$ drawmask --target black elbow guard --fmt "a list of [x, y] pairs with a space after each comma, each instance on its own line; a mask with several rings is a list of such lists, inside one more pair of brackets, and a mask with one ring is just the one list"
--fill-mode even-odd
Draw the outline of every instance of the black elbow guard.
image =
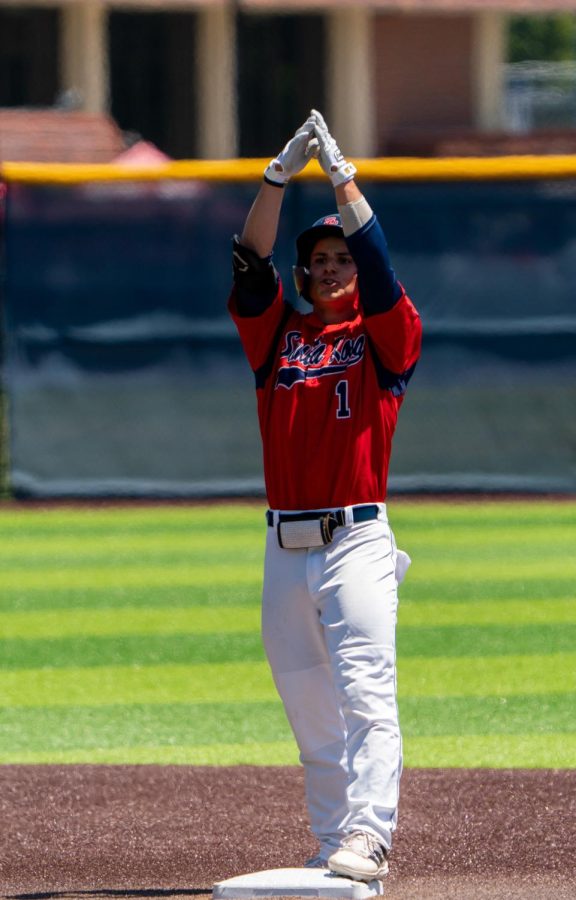
[[233, 235], [233, 274], [236, 285], [240, 288], [249, 292], [270, 294], [274, 295], [277, 289], [278, 277], [270, 256], [262, 258], [254, 251], [241, 244], [238, 235]]

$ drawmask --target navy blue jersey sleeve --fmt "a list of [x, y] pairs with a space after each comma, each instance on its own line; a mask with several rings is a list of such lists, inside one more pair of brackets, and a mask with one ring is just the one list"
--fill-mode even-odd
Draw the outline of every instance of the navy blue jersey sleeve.
[[385, 312], [391, 309], [402, 295], [402, 288], [391, 265], [386, 238], [378, 220], [374, 214], [367, 223], [351, 235], [346, 237], [346, 242], [358, 270], [358, 283], [361, 304], [365, 315], [369, 316]]

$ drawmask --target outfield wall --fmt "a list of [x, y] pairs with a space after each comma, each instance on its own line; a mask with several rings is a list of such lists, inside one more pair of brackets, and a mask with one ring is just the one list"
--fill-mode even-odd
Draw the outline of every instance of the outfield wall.
[[[213, 496], [262, 493], [261, 460], [252, 378], [225, 307], [231, 278], [230, 237], [241, 228], [265, 164], [261, 159], [230, 162], [182, 162], [148, 170], [109, 166], [4, 165], [3, 174], [8, 186], [4, 225], [3, 376], [8, 408], [8, 486], [12, 495], [33, 497], [129, 495], [144, 496]], [[391, 491], [576, 491], [576, 157], [523, 157], [486, 160], [357, 160], [359, 182], [385, 227], [396, 271], [421, 312], [424, 326], [423, 356], [407, 394], [395, 442], [391, 471]], [[333, 194], [315, 163], [288, 188], [274, 261], [290, 286], [294, 234], [334, 207]]]

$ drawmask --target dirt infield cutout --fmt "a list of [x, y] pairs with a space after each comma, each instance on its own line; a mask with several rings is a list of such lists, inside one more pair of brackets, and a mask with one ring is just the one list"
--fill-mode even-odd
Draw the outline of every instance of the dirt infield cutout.
[[[0, 766], [0, 897], [21, 900], [96, 898], [158, 898], [209, 896], [215, 881], [266, 868], [300, 866], [316, 847], [308, 828], [301, 769], [278, 767], [92, 766], [4, 766]], [[384, 896], [401, 900], [485, 900], [573, 900], [576, 896], [576, 770], [517, 770], [407, 769], [403, 776], [399, 824]]]

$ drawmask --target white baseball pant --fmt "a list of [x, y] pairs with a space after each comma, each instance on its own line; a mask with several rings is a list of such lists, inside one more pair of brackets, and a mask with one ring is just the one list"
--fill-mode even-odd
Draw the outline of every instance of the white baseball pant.
[[262, 612], [262, 637], [273, 676], [300, 751], [300, 759], [304, 767], [307, 802], [312, 831], [319, 840], [321, 854], [327, 857], [338, 847], [344, 834], [359, 829], [373, 833], [389, 849], [396, 825], [399, 785], [402, 767], [402, 748], [396, 697], [395, 633], [397, 612], [397, 588], [410, 561], [406, 554], [397, 551], [384, 504], [379, 504], [378, 519], [337, 528], [332, 542], [319, 548], [291, 550], [279, 548], [275, 526], [267, 529]]

